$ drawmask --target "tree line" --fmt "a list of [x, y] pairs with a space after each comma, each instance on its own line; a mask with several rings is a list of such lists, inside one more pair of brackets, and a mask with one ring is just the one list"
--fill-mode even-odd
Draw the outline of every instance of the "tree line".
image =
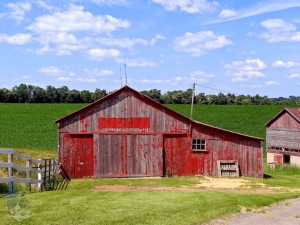
[[[109, 93], [105, 90], [96, 88], [94, 92], [86, 90], [79, 91], [74, 89], [70, 90], [67, 86], [64, 86], [57, 88], [53, 86], [47, 86], [45, 89], [38, 86], [22, 84], [14, 86], [12, 89], [0, 88], [0, 102], [5, 103], [90, 103], [107, 95]], [[221, 92], [217, 94], [206, 94], [202, 92], [194, 96], [194, 104], [221, 105], [263, 105], [272, 104], [295, 105], [300, 105], [300, 96], [295, 96], [272, 98], [265, 96], [256, 95], [252, 96], [248, 95], [237, 95], [229, 93], [225, 94]], [[193, 89], [168, 91], [168, 92], [162, 94], [160, 89], [153, 89], [141, 91], [141, 93], [163, 104], [191, 104], [193, 91], [191, 90]]]

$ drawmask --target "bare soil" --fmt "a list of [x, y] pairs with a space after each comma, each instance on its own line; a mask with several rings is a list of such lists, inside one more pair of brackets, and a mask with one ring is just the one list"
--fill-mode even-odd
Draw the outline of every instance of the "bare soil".
[[[203, 179], [199, 179], [199, 181], [196, 185], [190, 186], [173, 187], [167, 186], [141, 186], [119, 185], [110, 185], [96, 186], [92, 189], [95, 191], [110, 192], [132, 192], [155, 191], [163, 191], [168, 192], [172, 191], [177, 192], [208, 192], [206, 191], [233, 192], [253, 193], [262, 194], [269, 194], [273, 193], [284, 192], [288, 190], [282, 187], [273, 187], [268, 187], [263, 183], [256, 183], [254, 184], [247, 180], [240, 178], [222, 178], [204, 177]], [[300, 191], [300, 190], [293, 190], [296, 191]]]

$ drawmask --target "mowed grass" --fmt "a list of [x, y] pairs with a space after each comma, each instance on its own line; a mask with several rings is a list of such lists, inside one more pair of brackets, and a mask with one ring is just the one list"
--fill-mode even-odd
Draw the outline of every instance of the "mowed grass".
[[[249, 210], [255, 208], [265, 206], [291, 198], [299, 197], [300, 193], [254, 194], [244, 193], [222, 192], [198, 191], [199, 192], [155, 191], [123, 192], [97, 192], [92, 189], [96, 186], [117, 184], [119, 185], [142, 186], [169, 186], [173, 187], [184, 186], [192, 186], [204, 178], [199, 177], [182, 177], [178, 178], [146, 179], [90, 179], [72, 180], [66, 191], [60, 191], [37, 193], [25, 195], [31, 205], [32, 216], [21, 223], [24, 224], [62, 224], [66, 225], [81, 224], [83, 225], [88, 224], [154, 224], [168, 225], [175, 224], [185, 225], [205, 223], [216, 218], [225, 217], [231, 214], [240, 212], [241, 208]], [[7, 212], [6, 199], [0, 197], [0, 219], [2, 225], [20, 224]]]
[[[43, 150], [57, 150], [57, 128], [54, 121], [85, 106], [85, 104], [14, 104], [0, 103], [0, 126], [2, 131], [0, 137], [0, 148], [28, 149]], [[285, 106], [277, 105], [263, 105], [259, 106], [253, 105], [247, 106], [227, 105], [223, 106], [209, 105], [194, 105], [193, 119], [215, 126], [249, 135], [265, 138], [265, 129], [264, 125], [281, 110]], [[167, 106], [184, 115], [190, 116], [190, 105], [167, 105]]]

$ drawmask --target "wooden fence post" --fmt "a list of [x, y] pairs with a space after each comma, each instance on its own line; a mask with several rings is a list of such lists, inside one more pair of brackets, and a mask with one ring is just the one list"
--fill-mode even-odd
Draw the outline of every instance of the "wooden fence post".
[[[42, 159], [39, 159], [40, 163], [37, 164], [38, 168], [38, 170], [42, 170]], [[38, 176], [38, 180], [41, 181], [42, 179], [42, 175], [41, 171], [39, 171]], [[42, 191], [42, 184], [40, 183], [38, 183], [38, 189]]]
[[[13, 185], [14, 185], [13, 181], [9, 182], [8, 183], [8, 189], [9, 193], [13, 193], [14, 189], [13, 191]], [[9, 166], [8, 169], [8, 177], [13, 179], [13, 167]], [[14, 154], [10, 153], [8, 155], [8, 163], [14, 164], [13, 163], [13, 155]]]
[[[32, 168], [31, 167], [32, 162], [31, 159], [27, 159], [26, 162], [26, 167]], [[31, 178], [31, 169], [27, 171], [26, 172], [26, 178], [32, 179]], [[31, 191], [31, 182], [28, 182], [27, 185], [27, 190], [30, 191]]]

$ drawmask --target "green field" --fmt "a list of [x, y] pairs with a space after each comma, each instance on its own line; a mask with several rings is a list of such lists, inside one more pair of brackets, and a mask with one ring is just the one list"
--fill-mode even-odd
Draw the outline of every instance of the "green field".
[[[0, 147], [5, 148], [26, 149], [57, 150], [57, 128], [54, 121], [86, 105], [83, 104], [10, 104], [2, 103], [0, 106], [0, 126], [2, 131], [0, 138]], [[231, 105], [220, 106], [208, 105], [194, 105], [193, 119], [215, 126], [249, 135], [265, 138], [265, 130], [264, 125], [285, 106], [275, 105], [245, 105], [241, 106]], [[184, 115], [189, 116], [190, 112], [190, 105], [169, 105], [167, 106]]]

